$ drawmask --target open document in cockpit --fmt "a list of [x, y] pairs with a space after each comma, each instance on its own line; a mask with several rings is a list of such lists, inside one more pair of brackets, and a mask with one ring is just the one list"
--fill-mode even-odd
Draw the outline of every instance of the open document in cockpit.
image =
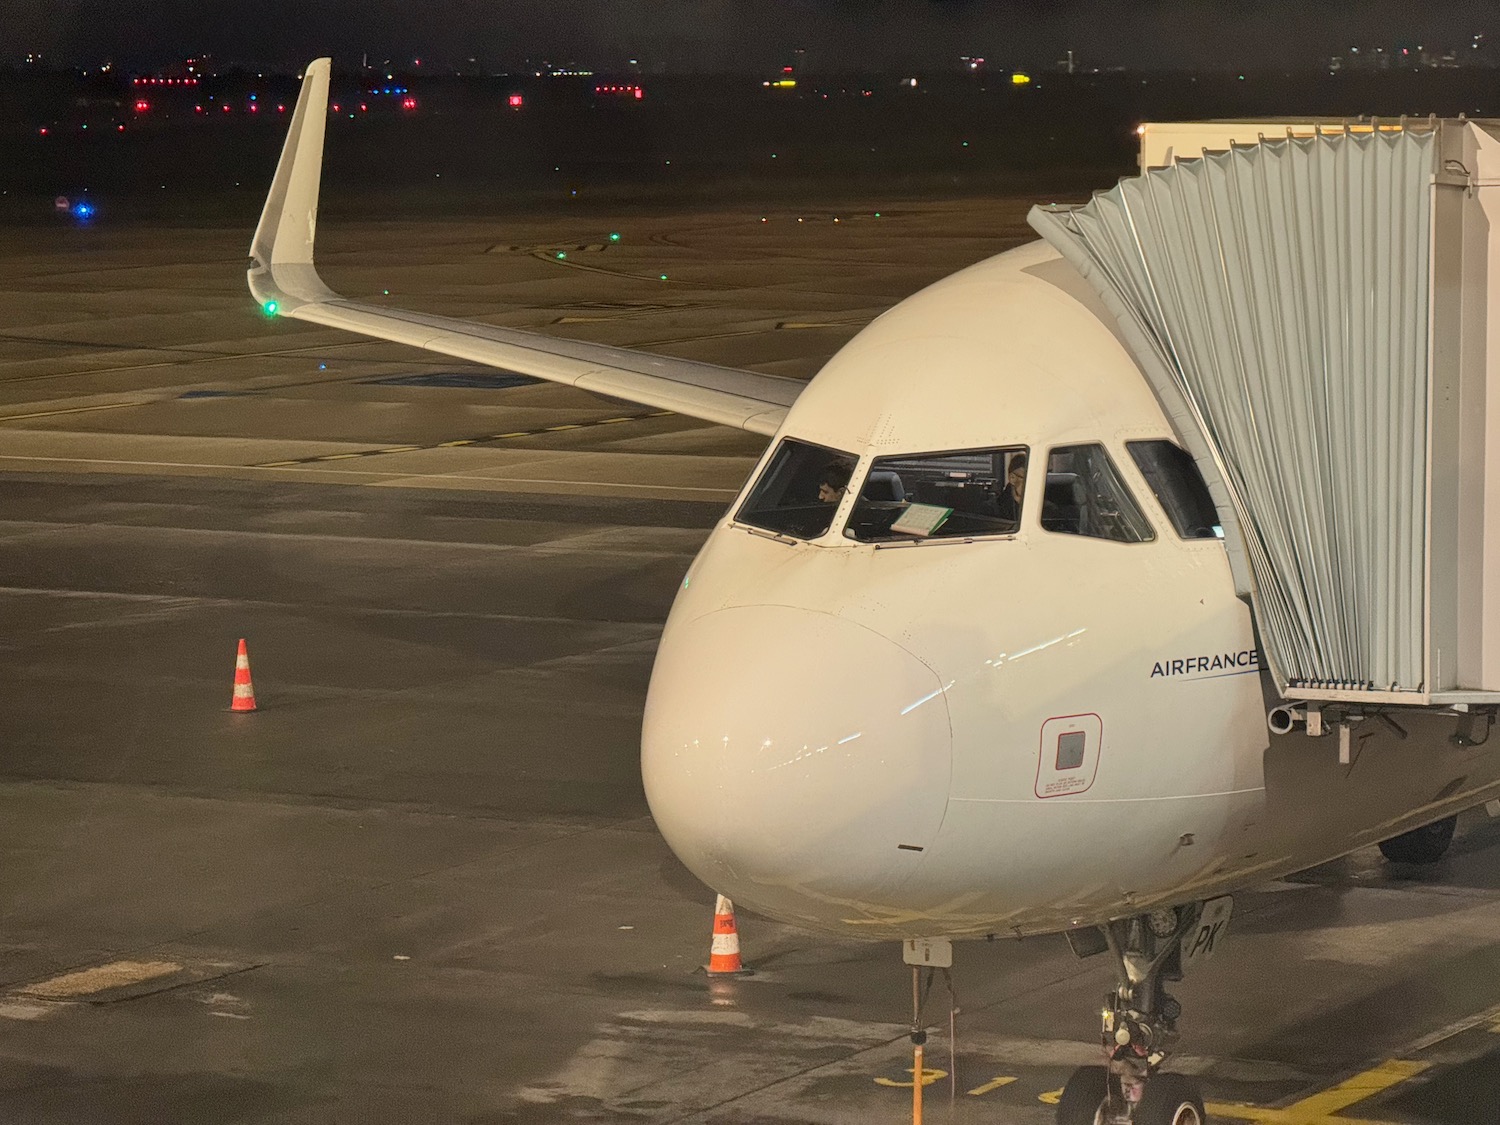
[[952, 508], [920, 503], [911, 503], [891, 525], [890, 530], [896, 533], [927, 537], [935, 533], [953, 512]]

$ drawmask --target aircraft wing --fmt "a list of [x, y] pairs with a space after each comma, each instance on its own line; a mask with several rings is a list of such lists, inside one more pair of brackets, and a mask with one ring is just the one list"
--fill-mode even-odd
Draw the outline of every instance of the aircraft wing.
[[543, 334], [348, 300], [329, 289], [316, 272], [313, 256], [331, 61], [324, 57], [309, 64], [275, 177], [250, 248], [249, 290], [265, 311], [415, 347], [762, 434], [774, 434], [805, 384], [799, 380], [579, 341], [555, 339]]

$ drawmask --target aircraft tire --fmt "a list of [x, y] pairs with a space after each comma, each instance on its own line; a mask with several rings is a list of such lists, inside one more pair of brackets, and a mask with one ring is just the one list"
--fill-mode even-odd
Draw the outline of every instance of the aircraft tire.
[[1146, 1082], [1145, 1091], [1136, 1109], [1134, 1117], [1135, 1125], [1204, 1125], [1207, 1119], [1203, 1101], [1194, 1083], [1183, 1075], [1172, 1073], [1157, 1073]]
[[1066, 1083], [1057, 1106], [1057, 1125], [1098, 1125], [1102, 1118], [1102, 1108], [1107, 1096], [1108, 1080], [1106, 1068], [1102, 1066], [1087, 1066], [1076, 1069]]
[[1458, 818], [1454, 815], [1379, 843], [1379, 848], [1389, 862], [1406, 864], [1430, 864], [1438, 862], [1446, 854], [1454, 835]]

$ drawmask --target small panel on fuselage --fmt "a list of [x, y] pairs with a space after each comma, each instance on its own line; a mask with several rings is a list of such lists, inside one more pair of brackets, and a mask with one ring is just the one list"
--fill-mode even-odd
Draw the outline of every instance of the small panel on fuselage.
[[1102, 719], [1097, 713], [1082, 714], [1049, 718], [1042, 726], [1035, 792], [1037, 797], [1043, 799], [1085, 792], [1092, 786], [1097, 773], [1102, 742]]

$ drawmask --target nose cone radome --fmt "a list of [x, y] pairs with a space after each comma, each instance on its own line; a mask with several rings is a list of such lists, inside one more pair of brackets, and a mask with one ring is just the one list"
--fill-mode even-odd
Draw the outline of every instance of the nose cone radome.
[[900, 913], [896, 891], [920, 867], [922, 851], [932, 844], [946, 809], [951, 773], [951, 732], [943, 686], [932, 670], [886, 637], [833, 615], [779, 606], [725, 609], [669, 628], [658, 653], [644, 719], [642, 763], [646, 793], [659, 829], [678, 857], [709, 886], [752, 908], [818, 928], [837, 929], [867, 912]]

